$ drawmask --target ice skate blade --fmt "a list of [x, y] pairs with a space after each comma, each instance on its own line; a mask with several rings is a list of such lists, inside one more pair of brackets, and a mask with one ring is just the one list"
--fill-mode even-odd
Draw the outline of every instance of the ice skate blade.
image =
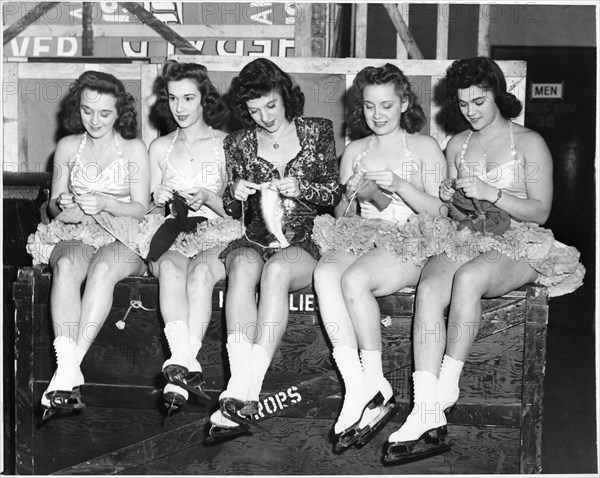
[[50, 406], [49, 407], [42, 405], [41, 408], [42, 412], [41, 417], [37, 424], [37, 428], [41, 428], [43, 426], [49, 421], [55, 417], [55, 419], [65, 418], [82, 413], [84, 409], [80, 408], [76, 409], [75, 408], [63, 409]]
[[355, 444], [359, 449], [372, 440], [375, 435], [391, 420], [398, 411], [398, 407], [395, 402], [389, 401], [388, 405], [384, 406], [379, 416], [370, 423], [364, 428], [358, 432], [358, 436], [355, 442]]
[[339, 454], [355, 443], [359, 437], [360, 430], [358, 428], [366, 409], [373, 409], [377, 407], [381, 407], [384, 401], [383, 395], [379, 390], [373, 397], [364, 407], [358, 420], [352, 425], [345, 430], [338, 434], [332, 434], [331, 440], [333, 443], [334, 449], [334, 453]]
[[59, 390], [48, 392], [44, 395], [50, 404], [50, 407], [65, 410], [80, 410], [86, 407], [82, 400], [81, 388], [77, 386], [70, 391], [65, 391]]
[[208, 435], [204, 438], [203, 444], [207, 446], [216, 445], [230, 440], [240, 436], [247, 435], [251, 436], [252, 434], [249, 429], [249, 425], [240, 425], [240, 426], [231, 428], [227, 427], [222, 427], [211, 423]]
[[446, 441], [447, 431], [446, 425], [426, 432], [417, 440], [402, 442], [388, 443], [386, 447], [386, 451], [383, 457], [383, 461], [384, 465], [401, 464], [416, 461], [437, 455], [449, 451], [454, 442]]

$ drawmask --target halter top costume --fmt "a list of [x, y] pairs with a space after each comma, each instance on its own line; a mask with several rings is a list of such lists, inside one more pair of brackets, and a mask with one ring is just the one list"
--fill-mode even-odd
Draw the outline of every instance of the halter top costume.
[[[502, 163], [490, 163], [494, 167], [487, 171], [477, 168], [473, 169], [474, 174], [480, 179], [486, 183], [498, 189], [502, 190], [503, 193], [507, 193], [522, 199], [528, 199], [525, 181], [525, 168], [524, 161], [518, 157], [515, 146], [513, 130], [513, 123], [509, 119], [510, 156], [512, 160]], [[470, 166], [465, 161], [465, 157], [468, 147], [469, 141], [474, 132], [470, 130], [462, 147], [459, 158], [458, 170], [464, 170], [469, 171]]]
[[[381, 219], [402, 224], [415, 212], [396, 194], [391, 195], [392, 202], [384, 210], [380, 211], [374, 205], [369, 202], [363, 201], [359, 202], [361, 210], [361, 217], [367, 219]], [[408, 147], [406, 137], [406, 132], [402, 129], [403, 148], [406, 160], [401, 166], [392, 172], [406, 181], [410, 180], [410, 176], [419, 170], [419, 164], [414, 159]], [[368, 155], [375, 139], [375, 135], [372, 135], [366, 149], [360, 153], [354, 158], [353, 165], [353, 169], [355, 173], [368, 172], [363, 162], [364, 158]]]
[[[223, 183], [221, 173], [221, 167], [225, 166], [221, 160], [221, 156], [217, 139], [212, 128], [209, 128], [215, 158], [218, 166], [216, 168], [214, 163], [203, 164], [201, 170], [197, 172], [195, 176], [185, 176], [171, 163], [170, 156], [176, 141], [179, 135], [179, 127], [175, 133], [169, 146], [165, 154], [165, 162], [162, 172], [162, 183], [170, 186], [178, 191], [184, 191], [191, 188], [198, 187], [203, 187], [217, 194], [222, 191]], [[194, 217], [201, 216], [211, 219], [216, 218], [220, 216], [204, 204], [201, 208], [196, 211], [189, 210], [188, 217]]]
[[81, 155], [87, 142], [88, 134], [84, 133], [72, 168], [70, 172], [69, 190], [75, 195], [88, 194], [101, 194], [113, 197], [113, 198], [122, 202], [128, 202], [131, 200], [130, 195], [130, 187], [129, 180], [132, 174], [128, 166], [127, 162], [123, 157], [118, 133], [114, 132], [113, 136], [117, 152], [117, 158], [101, 171], [98, 163], [81, 164]]

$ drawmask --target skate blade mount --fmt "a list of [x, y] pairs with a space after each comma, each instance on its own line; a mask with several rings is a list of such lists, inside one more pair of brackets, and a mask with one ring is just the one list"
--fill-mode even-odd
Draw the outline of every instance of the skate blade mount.
[[204, 445], [209, 446], [215, 445], [226, 442], [234, 438], [245, 435], [252, 436], [249, 425], [246, 424], [231, 428], [227, 427], [221, 427], [210, 423], [209, 431], [203, 442]]
[[57, 415], [65, 415], [78, 413], [83, 411], [86, 406], [82, 401], [82, 397], [80, 387], [75, 387], [71, 392], [67, 391], [56, 391], [48, 392], [45, 397], [50, 401], [50, 405], [41, 405], [42, 414], [41, 415], [41, 420], [37, 426], [40, 427], [53, 417]]
[[54, 391], [46, 393], [46, 397], [50, 402], [52, 408], [67, 410], [80, 410], [86, 407], [85, 403], [83, 403], [80, 387], [78, 386], [72, 389], [72, 391]]
[[163, 371], [164, 376], [169, 382], [181, 387], [193, 394], [206, 403], [211, 401], [210, 396], [205, 393], [202, 389], [204, 385], [203, 375], [202, 372], [190, 372], [186, 367], [176, 364], [172, 364], [165, 367]]
[[172, 378], [172, 383], [185, 389], [189, 392], [193, 394], [197, 397], [204, 402], [211, 402], [211, 397], [207, 394], [206, 394], [202, 388], [205, 383], [201, 372], [189, 372], [182, 376], [178, 375]]
[[394, 416], [398, 412], [398, 407], [395, 402], [390, 402], [381, 408], [382, 409], [379, 415], [365, 427], [359, 431], [355, 444], [358, 448], [362, 447], [372, 440], [372, 439]]
[[246, 408], [245, 402], [231, 398], [225, 398], [220, 400], [220, 408], [223, 416], [241, 426], [253, 426], [261, 428], [257, 421], [252, 419], [251, 416], [244, 415], [240, 412]]
[[[363, 430], [359, 429], [360, 422], [366, 409], [382, 408], [384, 401], [383, 395], [380, 390], [375, 395], [365, 406], [361, 414], [361, 418], [353, 425], [339, 434], [332, 437], [332, 441], [334, 445], [334, 453], [340, 453], [355, 443]], [[391, 403], [392, 399], [387, 403]]]
[[438, 455], [449, 451], [453, 445], [453, 441], [446, 441], [447, 430], [445, 426], [427, 432], [417, 440], [407, 442], [389, 443], [382, 462], [386, 465], [401, 464], [415, 461]]

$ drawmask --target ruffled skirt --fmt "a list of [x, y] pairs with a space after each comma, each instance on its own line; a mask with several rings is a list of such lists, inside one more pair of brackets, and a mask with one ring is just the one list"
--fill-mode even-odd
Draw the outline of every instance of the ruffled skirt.
[[501, 236], [474, 232], [467, 229], [457, 230], [457, 222], [444, 217], [433, 217], [426, 214], [412, 215], [403, 225], [381, 220], [356, 217], [344, 217], [336, 219], [330, 216], [320, 216], [316, 218], [313, 233], [313, 239], [323, 253], [333, 250], [348, 252], [358, 257], [376, 247], [388, 250], [403, 261], [411, 261], [416, 265], [423, 265], [428, 258], [440, 254], [445, 254], [450, 260], [464, 262], [468, 261], [483, 253], [494, 251], [505, 255], [516, 261], [523, 260], [539, 273], [536, 283], [546, 286], [550, 296], [558, 296], [572, 292], [582, 285], [585, 269], [579, 261], [580, 254], [575, 248], [556, 241], [551, 231], [533, 223], [515, 223]]
[[[62, 241], [80, 241], [97, 251], [100, 247], [110, 244], [117, 238], [143, 258], [147, 256], [153, 235], [164, 222], [166, 218], [157, 214], [149, 214], [140, 221], [130, 217], [117, 217], [103, 212], [94, 217], [84, 214], [77, 207], [61, 212], [51, 223], [38, 225], [37, 231], [29, 236], [26, 248], [33, 260], [33, 264], [48, 264], [50, 256], [56, 244]], [[243, 236], [243, 230], [239, 221], [227, 217], [211, 219], [199, 225], [194, 232], [180, 234], [170, 249], [177, 251], [188, 257], [192, 257], [202, 251], [218, 246], [224, 247], [234, 240]]]
[[[169, 250], [176, 251], [187, 257], [193, 257], [199, 253], [217, 247], [225, 247], [231, 242], [243, 236], [244, 230], [241, 222], [230, 217], [220, 217], [218, 218], [210, 219], [198, 225], [194, 232], [187, 233], [183, 232], [179, 234]], [[152, 238], [160, 226], [164, 223], [167, 218], [156, 214], [148, 214], [141, 222], [139, 228], [139, 234], [136, 242], [136, 246], [143, 258], [147, 256]]]

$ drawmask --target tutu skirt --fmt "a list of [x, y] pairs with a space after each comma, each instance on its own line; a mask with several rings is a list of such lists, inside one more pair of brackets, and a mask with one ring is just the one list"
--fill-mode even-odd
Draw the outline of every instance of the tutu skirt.
[[[195, 231], [191, 232], [181, 232], [171, 246], [169, 250], [176, 251], [187, 257], [193, 257], [199, 253], [217, 247], [225, 247], [231, 242], [243, 236], [244, 230], [240, 222], [230, 217], [220, 217], [218, 218], [210, 219], [197, 225]], [[141, 222], [139, 226], [139, 233], [136, 242], [136, 247], [142, 257], [146, 257], [149, 251], [150, 245], [152, 238], [160, 226], [164, 223], [167, 218], [156, 214], [148, 214]]]
[[316, 217], [313, 232], [313, 239], [323, 253], [333, 250], [353, 253], [357, 258], [375, 247], [390, 251], [401, 260], [406, 261], [410, 260], [416, 265], [423, 265], [428, 258], [436, 255], [445, 254], [449, 260], [466, 262], [484, 253], [489, 254], [493, 251], [503, 254], [516, 261], [523, 260], [539, 273], [536, 283], [547, 287], [550, 297], [567, 294], [576, 290], [582, 283], [586, 271], [579, 261], [580, 253], [573, 247], [565, 245], [556, 240], [551, 231], [533, 223], [513, 223], [507, 231], [501, 236], [476, 232], [467, 229], [457, 230], [458, 223], [445, 217], [433, 217], [424, 213], [410, 217], [404, 225], [377, 219], [365, 219], [358, 217], [343, 217], [336, 219], [328, 215]]
[[108, 232], [91, 216], [85, 214], [78, 207], [66, 209], [48, 224], [39, 224], [36, 231], [29, 236], [26, 247], [27, 251], [32, 257], [32, 265], [48, 264], [50, 256], [56, 244], [62, 241], [79, 241], [92, 247], [96, 251], [101, 247], [109, 244], [115, 241], [115, 237]]
[[[33, 259], [33, 265], [47, 264], [53, 249], [60, 241], [80, 241], [92, 247], [96, 251], [101, 247], [114, 242], [116, 237], [143, 258], [147, 256], [153, 235], [164, 222], [166, 218], [157, 214], [149, 214], [140, 221], [130, 217], [116, 217], [104, 212], [96, 215], [97, 219], [84, 213], [78, 208], [71, 208], [62, 212], [48, 224], [39, 224], [37, 231], [29, 236], [26, 248]], [[170, 249], [177, 251], [188, 257], [192, 257], [202, 251], [218, 246], [224, 246], [243, 236], [243, 230], [239, 221], [227, 217], [223, 218], [210, 219], [198, 225], [195, 231], [179, 235]]]

